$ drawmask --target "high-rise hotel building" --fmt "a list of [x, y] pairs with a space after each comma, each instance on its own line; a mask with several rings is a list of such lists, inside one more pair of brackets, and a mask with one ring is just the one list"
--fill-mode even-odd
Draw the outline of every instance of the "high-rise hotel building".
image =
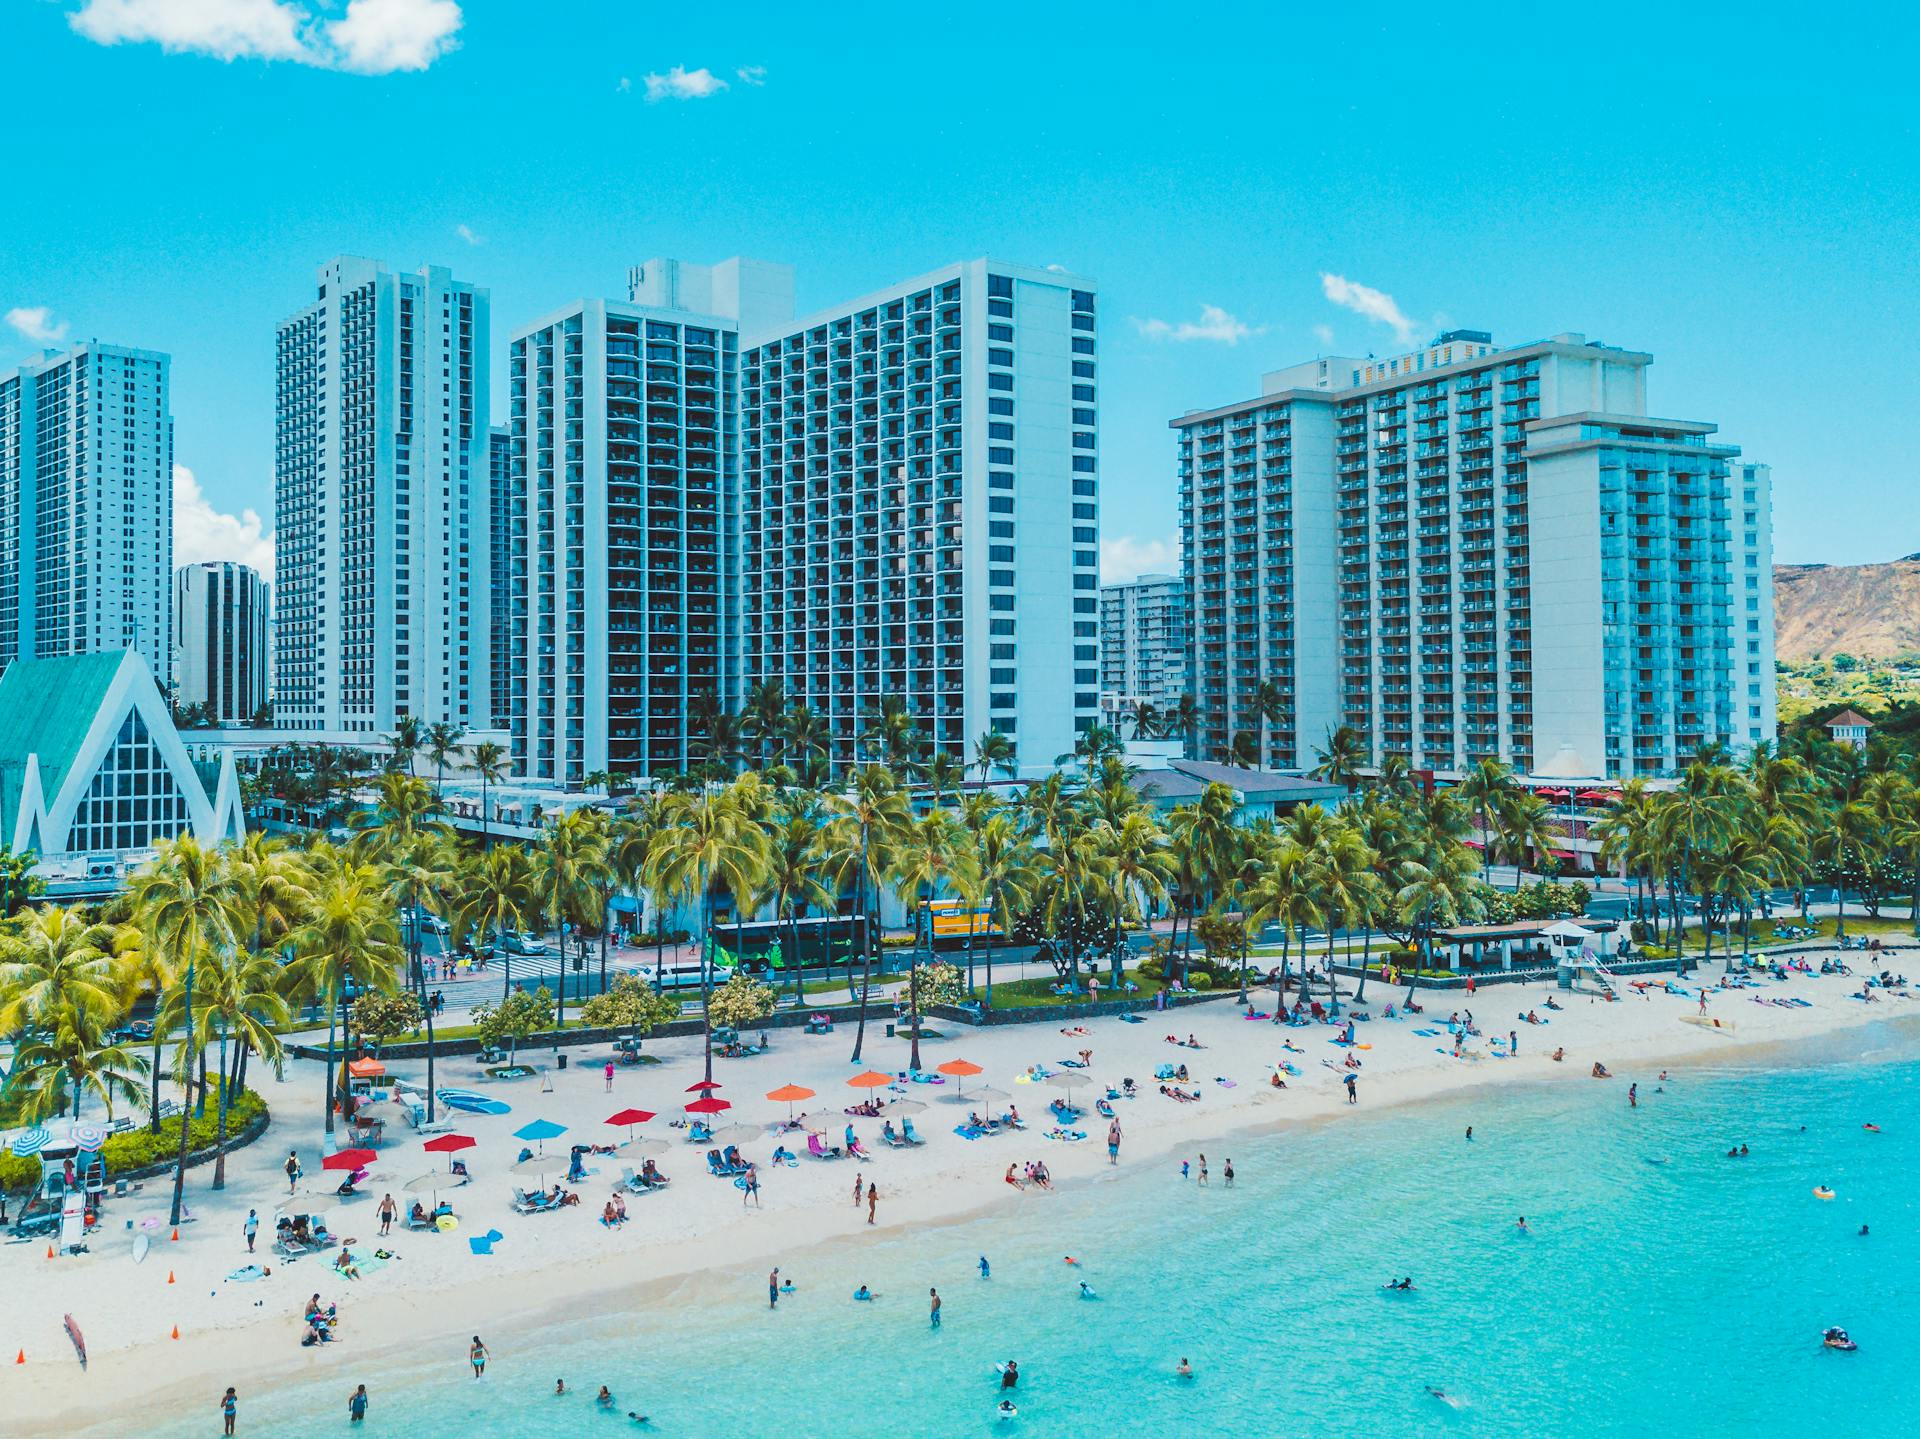
[[1093, 283], [1063, 273], [978, 260], [950, 266], [744, 339], [741, 357], [741, 465], [737, 537], [739, 590], [734, 631], [743, 683], [774, 681], [824, 719], [833, 764], [852, 764], [866, 712], [894, 697], [918, 718], [931, 748], [964, 757], [978, 736], [994, 728], [1012, 738], [1022, 769], [1045, 768], [1097, 717], [1099, 696], [1097, 316]]
[[275, 719], [280, 726], [330, 733], [380, 734], [391, 730], [402, 715], [484, 729], [490, 720], [489, 312], [488, 294], [437, 266], [402, 275], [370, 260], [341, 256], [320, 267], [315, 301], [280, 325], [277, 338]]
[[0, 669], [13, 660], [138, 649], [164, 692], [173, 680], [172, 567], [173, 428], [169, 400], [170, 360], [166, 354], [90, 341], [0, 374]]
[[[1444, 773], [1491, 755], [1522, 769], [1597, 776], [1670, 772], [1706, 741], [1745, 746], [1774, 733], [1769, 681], [1773, 616], [1757, 570], [1771, 559], [1766, 475], [1734, 481], [1735, 448], [1711, 442], [1714, 425], [1648, 418], [1644, 372], [1652, 357], [1565, 336], [1501, 351], [1483, 333], [1455, 331], [1420, 351], [1384, 360], [1323, 359], [1267, 376], [1259, 398], [1177, 418], [1183, 546], [1203, 751], [1223, 750], [1240, 730], [1258, 734], [1267, 764], [1305, 766], [1336, 725], [1353, 727], [1373, 764], [1394, 753]], [[1279, 714], [1261, 714], [1254, 697], [1264, 679], [1276, 682], [1290, 700]], [[1756, 570], [1752, 609], [1741, 577]]]
[[512, 664], [512, 632], [516, 615], [525, 616], [524, 568], [516, 570], [516, 563], [524, 565], [524, 527], [526, 518], [524, 472], [517, 488], [513, 466], [513, 435], [511, 425], [495, 424], [489, 429], [489, 538], [488, 553], [490, 590], [489, 611], [490, 729], [509, 729]]
[[1187, 693], [1188, 656], [1185, 583], [1180, 577], [1150, 573], [1127, 582], [1101, 586], [1101, 708], [1108, 724], [1126, 725], [1142, 703], [1164, 712], [1178, 703]]

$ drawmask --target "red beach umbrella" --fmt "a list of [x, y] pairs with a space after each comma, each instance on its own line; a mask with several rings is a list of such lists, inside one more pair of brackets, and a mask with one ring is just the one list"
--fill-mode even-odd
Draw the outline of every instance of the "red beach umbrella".
[[703, 1093], [723, 1087], [719, 1081], [708, 1079], [703, 1079], [688, 1086], [684, 1092], [691, 1093]]
[[636, 1108], [626, 1108], [605, 1119], [605, 1124], [617, 1126], [622, 1125], [629, 1127], [629, 1141], [633, 1138], [633, 1126], [646, 1122], [655, 1117], [654, 1112]]
[[729, 1101], [714, 1096], [708, 1095], [685, 1105], [686, 1112], [694, 1114], [716, 1114], [732, 1108]]
[[423, 1144], [423, 1149], [428, 1152], [439, 1153], [456, 1153], [475, 1146], [477, 1142], [473, 1137], [459, 1134], [446, 1134], [430, 1139]]
[[352, 1148], [338, 1151], [325, 1157], [322, 1162], [322, 1170], [351, 1172], [371, 1165], [378, 1156], [374, 1150], [361, 1148]]

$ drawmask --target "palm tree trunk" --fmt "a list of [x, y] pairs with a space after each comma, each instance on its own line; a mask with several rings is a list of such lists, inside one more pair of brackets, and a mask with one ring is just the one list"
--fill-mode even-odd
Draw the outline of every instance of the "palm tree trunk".
[[863, 1048], [873, 956], [872, 915], [869, 907], [867, 889], [870, 851], [868, 830], [862, 825], [862, 854], [859, 880], [860, 894], [863, 964], [855, 1042], [852, 1051], [851, 1062], [860, 1062]]
[[[986, 948], [985, 971], [985, 1006], [990, 1009], [992, 1005], [992, 963], [993, 947], [990, 943]], [[991, 917], [997, 910], [995, 893], [991, 890], [986, 895], [988, 916]]]
[[710, 1010], [712, 938], [714, 911], [711, 890], [706, 890], [702, 896], [701, 983], [704, 1065], [704, 1078], [710, 1082], [713, 1076], [712, 1031]]
[[918, 964], [910, 965], [909, 984], [910, 1033], [910, 1069], [916, 1072], [920, 1069], [920, 1026], [918, 1000]]
[[156, 1002], [152, 1041], [150, 1118], [149, 1123], [150, 1133], [157, 1136], [160, 1131], [160, 1077], [162, 1066], [162, 1032], [159, 1019], [158, 993], [156, 989]]
[[436, 1052], [433, 1005], [429, 1002], [423, 1006], [425, 1019], [427, 1058], [427, 1121], [430, 1126], [435, 1122], [436, 1099], [435, 1080], [435, 1056]]
[[211, 1188], [219, 1191], [225, 1188], [225, 1165], [228, 1124], [230, 1083], [227, 1074], [227, 1036], [224, 1022], [221, 1027], [219, 1065], [219, 1093], [217, 1103], [217, 1115], [216, 1156]]
[[799, 946], [798, 917], [798, 907], [790, 903], [788, 907], [788, 926], [794, 976], [794, 996], [796, 1011], [804, 1007], [804, 992], [803, 983], [804, 965]]
[[324, 1081], [325, 1109], [324, 1132], [330, 1136], [334, 1133], [334, 1071], [336, 1024], [339, 1007], [333, 995], [329, 993], [328, 1000], [329, 1024], [326, 1057], [324, 1064]]
[[[180, 1133], [172, 1198], [170, 1224], [175, 1227], [181, 1222], [183, 1211], [184, 1176], [188, 1154], [190, 1125], [186, 1101], [187, 1096], [183, 1094], [180, 1112]], [[194, 967], [190, 959], [187, 969], [184, 985], [184, 1009], [189, 1040], [192, 1033], [192, 1002]]]

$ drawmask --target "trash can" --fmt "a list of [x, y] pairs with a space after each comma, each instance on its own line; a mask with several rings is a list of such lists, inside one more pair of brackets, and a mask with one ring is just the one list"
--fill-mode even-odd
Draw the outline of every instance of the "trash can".
[[890, 1039], [895, 1037], [895, 1024], [888, 1021], [885, 1025], [885, 1037]]
[[557, 1058], [556, 1067], [562, 1070], [566, 1069], [568, 1065], [568, 1054], [563, 1051], [558, 1053]]

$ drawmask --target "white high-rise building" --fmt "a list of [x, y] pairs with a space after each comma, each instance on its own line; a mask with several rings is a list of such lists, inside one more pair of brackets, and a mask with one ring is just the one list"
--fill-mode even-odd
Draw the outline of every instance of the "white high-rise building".
[[491, 729], [508, 729], [512, 688], [512, 632], [516, 616], [524, 617], [526, 605], [524, 554], [526, 511], [524, 477], [516, 484], [513, 466], [513, 436], [511, 425], [495, 424], [489, 428], [489, 645]]
[[137, 649], [163, 691], [172, 683], [173, 428], [169, 404], [170, 360], [166, 354], [90, 341], [0, 374], [0, 669], [10, 661]]
[[[701, 699], [717, 705], [723, 692], [724, 512], [737, 469], [738, 337], [734, 318], [678, 308], [686, 302], [712, 303], [711, 275], [742, 273], [742, 261], [711, 269], [653, 260], [635, 272], [634, 290], [662, 303], [582, 300], [516, 331], [510, 343], [511, 436], [508, 485], [516, 509], [511, 561], [515, 576], [507, 712], [514, 769], [534, 782], [570, 786], [599, 771], [635, 777], [686, 768], [696, 759], [688, 716]], [[658, 291], [642, 281], [643, 272], [662, 278]]]
[[1186, 636], [1184, 580], [1177, 576], [1148, 574], [1131, 581], [1101, 586], [1101, 706], [1108, 725], [1128, 726], [1142, 704], [1165, 713], [1187, 694], [1188, 646]]
[[390, 732], [401, 715], [483, 729], [490, 722], [489, 294], [437, 267], [402, 275], [370, 260], [340, 256], [320, 268], [315, 302], [278, 327], [277, 370], [275, 718], [283, 727], [360, 735]]
[[[1552, 774], [1607, 776], [1668, 772], [1715, 739], [1741, 747], [1773, 735], [1771, 687], [1770, 504], [1764, 466], [1729, 473], [1737, 449], [1709, 441], [1714, 425], [1647, 418], [1644, 372], [1652, 357], [1567, 336], [1499, 351], [1484, 333], [1456, 331], [1413, 353], [1384, 360], [1324, 359], [1269, 375], [1259, 398], [1177, 418], [1183, 544], [1202, 753], [1226, 752], [1245, 733], [1270, 765], [1305, 766], [1336, 725], [1352, 726], [1372, 763], [1403, 754], [1415, 767], [1455, 773], [1483, 755]], [[1265, 712], [1265, 681], [1286, 699], [1278, 715]]]
[[175, 574], [174, 597], [177, 668], [177, 702], [182, 706], [206, 705], [215, 724], [248, 724], [268, 699], [269, 587], [252, 567], [232, 562], [205, 562], [180, 568]]
[[853, 764], [866, 713], [895, 698], [915, 717], [930, 748], [965, 759], [977, 737], [994, 728], [1013, 738], [1022, 770], [1045, 770], [1097, 716], [1099, 687], [1097, 339], [1094, 284], [1063, 273], [980, 260], [958, 263], [790, 323], [746, 330], [741, 359], [742, 452], [734, 572], [740, 576], [731, 639], [740, 657], [736, 701], [748, 685], [775, 682], [822, 719], [833, 764]]

